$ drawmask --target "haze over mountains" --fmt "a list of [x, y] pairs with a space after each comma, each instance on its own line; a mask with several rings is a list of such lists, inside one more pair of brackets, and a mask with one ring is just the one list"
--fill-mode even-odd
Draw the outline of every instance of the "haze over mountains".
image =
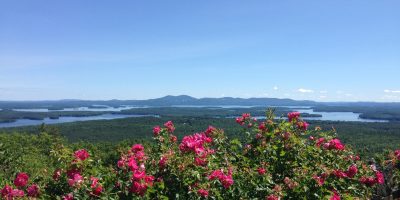
[[280, 99], [278, 98], [235, 98], [231, 97], [213, 98], [196, 98], [186, 95], [175, 96], [169, 95], [159, 98], [144, 100], [86, 100], [68, 99], [62, 100], [40, 101], [0, 101], [0, 108], [6, 109], [9, 108], [21, 108], [44, 107], [68, 107], [91, 106], [95, 105], [116, 106], [130, 105], [137, 106], [235, 106], [308, 106], [326, 105], [339, 106], [400, 106], [400, 103], [360, 102], [319, 102], [307, 100]]

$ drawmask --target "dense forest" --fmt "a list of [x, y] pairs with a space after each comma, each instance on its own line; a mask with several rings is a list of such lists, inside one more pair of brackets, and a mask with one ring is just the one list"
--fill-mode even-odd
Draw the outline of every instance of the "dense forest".
[[[150, 117], [130, 118], [110, 120], [101, 120], [45, 125], [54, 130], [71, 142], [85, 141], [94, 142], [117, 142], [128, 139], [146, 140], [150, 140], [152, 136], [149, 132], [155, 124], [159, 124], [167, 120], [172, 120], [178, 128], [176, 132], [177, 137], [181, 138], [189, 133], [198, 132], [205, 129], [211, 124], [219, 127], [225, 130], [230, 137], [240, 138], [243, 136], [236, 134], [240, 131], [240, 127], [235, 126], [235, 122], [230, 118], [224, 118], [189, 116], [169, 116], [167, 117]], [[353, 146], [356, 151], [362, 154], [371, 155], [382, 152], [386, 149], [392, 149], [399, 148], [400, 140], [400, 122], [382, 123], [348, 122], [320, 121], [309, 121], [312, 129], [319, 125], [324, 130], [330, 130], [335, 129], [339, 137], [347, 144]], [[28, 126], [26, 127], [2, 128], [0, 132], [7, 133], [18, 132], [34, 134], [38, 134], [41, 126]]]

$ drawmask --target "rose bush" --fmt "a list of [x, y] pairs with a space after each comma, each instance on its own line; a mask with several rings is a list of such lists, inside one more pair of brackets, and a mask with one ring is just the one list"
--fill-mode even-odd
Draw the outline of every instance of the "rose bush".
[[[210, 126], [205, 131], [184, 136], [179, 143], [174, 133], [175, 126], [170, 120], [162, 126], [155, 126], [153, 130], [154, 146], [146, 147], [140, 144], [135, 144], [129, 148], [121, 149], [120, 156], [112, 166], [104, 167], [99, 160], [94, 160], [90, 152], [84, 149], [73, 151], [61, 145], [52, 150], [53, 161], [57, 167], [54, 171], [48, 171], [46, 177], [40, 177], [32, 181], [27, 173], [21, 172], [15, 175], [15, 179], [3, 181], [1, 195], [2, 199], [32, 198], [57, 199], [220, 199], [343, 199], [354, 198], [367, 199], [371, 196], [375, 186], [385, 183], [383, 174], [372, 164], [368, 164], [363, 161], [338, 139], [334, 131], [323, 131], [318, 127], [310, 131], [308, 123], [302, 120], [299, 113], [288, 113], [288, 120], [276, 120], [271, 111], [264, 120], [257, 119], [246, 113], [236, 119], [238, 126], [243, 126], [243, 133], [240, 139], [229, 140], [223, 130]], [[400, 150], [395, 156], [400, 157]]]

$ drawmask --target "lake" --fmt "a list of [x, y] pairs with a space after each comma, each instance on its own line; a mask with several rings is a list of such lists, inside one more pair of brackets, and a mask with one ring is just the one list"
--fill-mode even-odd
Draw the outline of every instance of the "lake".
[[302, 119], [309, 120], [317, 120], [336, 121], [343, 121], [362, 122], [389, 122], [386, 120], [379, 120], [367, 119], [363, 119], [359, 117], [360, 115], [359, 113], [347, 112], [314, 112], [314, 110], [312, 109], [296, 109], [296, 111], [301, 113], [318, 114], [322, 115], [322, 117], [305, 117]]
[[26, 112], [47, 112], [66, 111], [86, 111], [101, 112], [106, 111], [113, 112], [117, 112], [134, 108], [145, 108], [147, 107], [130, 106], [126, 106], [114, 107], [99, 105], [92, 105], [95, 106], [103, 106], [98, 108], [86, 107], [67, 108], [65, 108], [58, 110], [50, 110], [46, 108], [38, 108], [20, 109], [11, 109], [15, 111]]
[[131, 115], [111, 114], [104, 114], [95, 116], [73, 117], [59, 117], [58, 119], [54, 119], [46, 118], [42, 120], [19, 119], [14, 122], [0, 123], [0, 128], [15, 127], [24, 126], [39, 125], [43, 123], [48, 124], [66, 123], [69, 122], [85, 121], [98, 120], [108, 120], [125, 118], [134, 117], [150, 117], [148, 116], [154, 117], [158, 117], [160, 116], [152, 115]]
[[[104, 114], [96, 116], [72, 117], [62, 117], [55, 119], [46, 118], [43, 120], [38, 120], [20, 119], [14, 122], [0, 123], [0, 128], [13, 127], [35, 125], [39, 125], [43, 123], [49, 124], [53, 124], [71, 122], [81, 121], [100, 120], [108, 120], [124, 118], [133, 117], [139, 117], [150, 116], [148, 115], [132, 115], [110, 114]], [[359, 113], [347, 112], [315, 112], [311, 107], [303, 106], [278, 106], [281, 107], [285, 107], [290, 108], [297, 112], [313, 114], [319, 114], [323, 117], [306, 117], [302, 119], [309, 120], [338, 121], [359, 122], [389, 122], [386, 120], [381, 120], [363, 119], [359, 117], [360, 115]], [[135, 106], [126, 105], [119, 107], [112, 107], [106, 106], [103, 108], [92, 108], [86, 107], [70, 108], [66, 108], [57, 111], [109, 111], [116, 112], [128, 109], [137, 108], [148, 108], [148, 106], [143, 106], [139, 107]], [[250, 108], [256, 106], [237, 106], [233, 105], [229, 106], [223, 106], [219, 105], [211, 106], [192, 106], [170, 106], [173, 107], [209, 107], [232, 108]], [[49, 110], [45, 108], [35, 108], [31, 109], [13, 109], [17, 111], [34, 112], [51, 112], [55, 110]], [[256, 118], [265, 118], [261, 116]]]

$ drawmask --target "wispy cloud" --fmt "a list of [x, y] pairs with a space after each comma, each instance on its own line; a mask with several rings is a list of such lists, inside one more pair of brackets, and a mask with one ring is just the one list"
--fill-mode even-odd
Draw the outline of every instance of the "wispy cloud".
[[233, 38], [227, 38], [223, 40], [203, 41], [194, 41], [188, 44], [184, 43], [174, 44], [167, 43], [150, 46], [142, 45], [122, 51], [110, 51], [106, 50], [88, 51], [56, 53], [46, 51], [28, 54], [4, 54], [0, 55], [0, 68], [15, 68], [17, 67], [22, 69], [37, 68], [43, 68], [43, 66], [56, 66], [68, 64], [77, 64], [88, 63], [92, 64], [108, 62], [116, 64], [134, 63], [138, 64], [149, 63], [156, 63], [186, 59], [196, 59], [209, 56], [213, 56], [240, 48], [250, 46], [257, 43], [256, 41], [248, 43], [244, 42], [240, 42], [232, 43]]
[[278, 86], [274, 86], [273, 89], [274, 91], [275, 89], [275, 91], [279, 89]]
[[385, 89], [384, 92], [387, 93], [400, 93], [400, 90], [391, 90]]
[[297, 91], [303, 93], [314, 93], [314, 91], [310, 89], [299, 88]]
[[400, 100], [400, 96], [394, 95], [383, 95], [385, 96], [381, 97], [382, 100], [387, 101], [399, 101]]

